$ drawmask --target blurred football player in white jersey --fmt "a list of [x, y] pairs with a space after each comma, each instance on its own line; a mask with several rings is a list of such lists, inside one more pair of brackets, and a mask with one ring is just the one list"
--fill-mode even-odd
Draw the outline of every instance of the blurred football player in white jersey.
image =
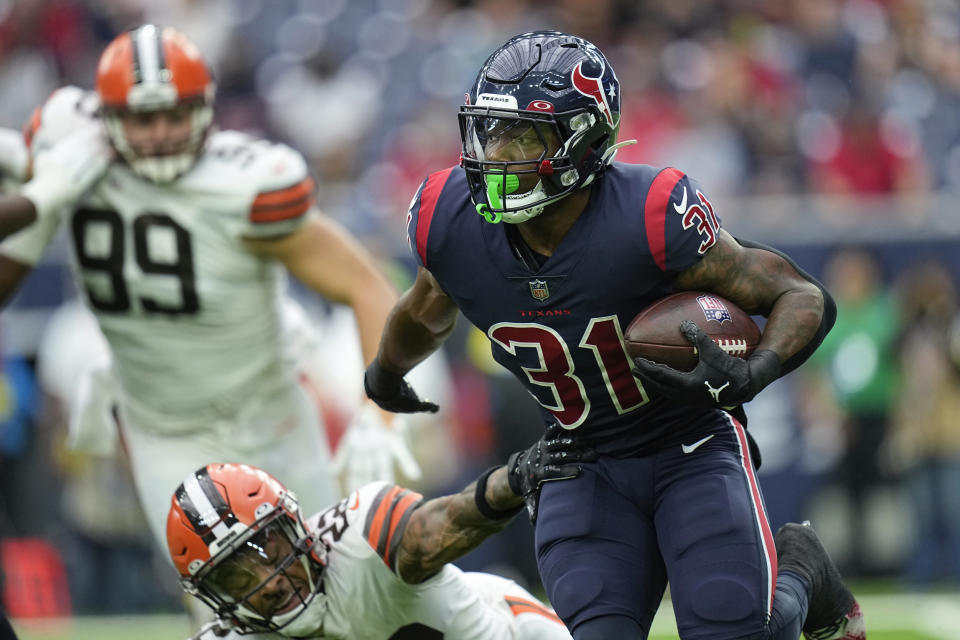
[[305, 520], [295, 499], [280, 482], [260, 469], [234, 464], [208, 464], [188, 476], [174, 492], [167, 522], [168, 550], [181, 578], [181, 587], [216, 611], [219, 619], [195, 637], [204, 639], [253, 633], [260, 637], [302, 637], [360, 640], [562, 640], [571, 638], [561, 619], [529, 593], [511, 580], [483, 573], [465, 573], [450, 563], [476, 547], [482, 540], [503, 528], [523, 507], [525, 499], [534, 505], [542, 482], [575, 477], [581, 473], [577, 461], [591, 459], [593, 452], [579, 447], [565, 431], [556, 426], [530, 448], [512, 456], [507, 466], [493, 467], [459, 493], [425, 501], [422, 495], [385, 482], [369, 483], [330, 508]]
[[[397, 295], [358, 242], [314, 207], [314, 186], [302, 156], [291, 148], [236, 132], [212, 130], [214, 84], [204, 60], [193, 44], [177, 31], [147, 24], [118, 36], [103, 52], [97, 68], [95, 92], [67, 86], [56, 91], [35, 115], [28, 129], [34, 173], [18, 195], [0, 197], [0, 236], [7, 228], [2, 221], [30, 218], [36, 221], [0, 244], [0, 295], [5, 301], [41, 256], [61, 223], [67, 224], [80, 289], [110, 346], [122, 441], [133, 469], [136, 489], [156, 540], [163, 546], [169, 491], [186, 474], [212, 459], [233, 459], [282, 473], [307, 507], [318, 508], [340, 495], [329, 469], [329, 452], [316, 408], [301, 386], [284, 346], [281, 311], [288, 271], [326, 299], [350, 306], [356, 317], [364, 362], [372, 360], [385, 318]], [[377, 413], [374, 418], [382, 429], [388, 414]]]

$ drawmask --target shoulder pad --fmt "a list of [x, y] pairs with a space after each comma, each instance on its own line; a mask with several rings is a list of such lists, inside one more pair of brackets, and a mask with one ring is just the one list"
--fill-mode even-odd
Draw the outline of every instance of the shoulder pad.
[[458, 168], [451, 167], [444, 170], [432, 173], [423, 181], [410, 203], [407, 215], [407, 237], [408, 245], [419, 265], [429, 268], [427, 247], [431, 229], [431, 225], [439, 198], [451, 174]]
[[376, 482], [364, 486], [349, 497], [349, 509], [356, 504], [358, 513], [355, 517], [362, 518], [362, 528], [360, 532], [367, 543], [383, 560], [391, 570], [395, 570], [396, 553], [411, 516], [423, 500], [423, 495], [385, 482]]
[[672, 167], [667, 167], [658, 172], [649, 185], [644, 201], [644, 223], [649, 250], [655, 264], [664, 272], [676, 274], [700, 259], [707, 250], [715, 244], [720, 226], [720, 220], [700, 186], [682, 171]]
[[237, 131], [217, 131], [210, 136], [198, 169], [187, 176], [187, 180], [202, 181], [205, 187], [209, 180], [246, 198], [243, 215], [247, 221], [242, 235], [267, 237], [291, 232], [302, 224], [314, 201], [314, 183], [309, 175], [306, 163], [301, 154], [286, 145], [271, 142]]
[[313, 205], [313, 195], [314, 183], [307, 170], [307, 163], [299, 153], [286, 145], [267, 141], [236, 131], [219, 131], [212, 135], [204, 155], [207, 162], [215, 162], [220, 172], [227, 168], [233, 185], [238, 185], [250, 194], [250, 204], [247, 213], [248, 222], [254, 227], [263, 225], [281, 232], [280, 227], [290, 227], [293, 220], [295, 226]]
[[250, 219], [254, 224], [272, 223], [294, 219], [304, 215], [312, 207], [314, 200], [314, 182], [310, 177], [303, 157], [292, 149], [284, 145], [272, 145], [259, 159], [258, 190], [251, 205]]
[[70, 133], [99, 119], [99, 99], [95, 93], [75, 86], [66, 86], [55, 90], [46, 101], [36, 109], [24, 127], [24, 140], [32, 152], [51, 146]]

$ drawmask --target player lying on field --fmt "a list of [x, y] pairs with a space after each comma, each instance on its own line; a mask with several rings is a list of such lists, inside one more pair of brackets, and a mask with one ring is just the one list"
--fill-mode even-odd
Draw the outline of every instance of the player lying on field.
[[579, 476], [578, 461], [593, 459], [593, 451], [579, 447], [565, 431], [555, 426], [530, 448], [511, 457], [509, 465], [491, 468], [458, 494], [427, 500], [417, 493], [381, 481], [366, 485], [325, 511], [304, 520], [295, 499], [278, 480], [258, 468], [233, 464], [210, 464], [187, 477], [174, 494], [167, 522], [168, 547], [184, 589], [215, 610], [219, 618], [194, 637], [204, 639], [250, 633], [282, 636], [362, 639], [569, 640], [570, 634], [556, 615], [513, 581], [483, 573], [464, 573], [450, 563], [502, 528], [522, 509], [525, 495], [533, 507], [541, 482]]

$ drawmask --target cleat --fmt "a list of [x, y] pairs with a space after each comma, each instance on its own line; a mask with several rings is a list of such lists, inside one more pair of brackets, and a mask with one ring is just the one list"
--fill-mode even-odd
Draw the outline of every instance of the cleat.
[[841, 618], [826, 627], [810, 632], [804, 631], [804, 637], [808, 640], [866, 640], [865, 622], [859, 604], [854, 600], [853, 608]]
[[806, 520], [803, 524], [787, 523], [775, 535], [779, 569], [793, 572], [807, 580], [810, 586], [808, 611], [803, 628], [804, 637], [808, 640], [865, 640], [866, 636], [864, 619], [859, 605], [845, 584], [838, 570], [810, 524]]

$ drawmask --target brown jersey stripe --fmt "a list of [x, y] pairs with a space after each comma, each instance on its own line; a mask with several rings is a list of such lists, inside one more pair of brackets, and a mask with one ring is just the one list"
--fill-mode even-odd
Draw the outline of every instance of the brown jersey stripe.
[[391, 515], [388, 535], [383, 546], [383, 550], [380, 554], [384, 561], [391, 570], [395, 570], [397, 550], [405, 532], [408, 523], [414, 511], [422, 504], [423, 498], [421, 494], [411, 491], [405, 491], [398, 498], [396, 507]]
[[400, 490], [397, 494], [391, 497], [389, 506], [384, 515], [384, 525], [380, 531], [375, 548], [378, 554], [383, 558], [387, 555], [387, 551], [394, 526], [396, 525], [403, 511], [408, 505], [410, 501], [409, 497], [412, 492], [398, 487]]
[[364, 534], [367, 539], [368, 543], [372, 548], [377, 549], [382, 530], [391, 506], [395, 497], [402, 491], [402, 488], [394, 485], [383, 488], [377, 495], [370, 508], [364, 529]]
[[506, 596], [504, 599], [510, 607], [512, 613], [516, 616], [523, 613], [534, 613], [545, 617], [560, 624], [563, 624], [562, 620], [554, 613], [538, 602], [512, 596]]
[[315, 201], [312, 195], [307, 195], [299, 200], [288, 202], [282, 205], [274, 205], [259, 207], [252, 210], [250, 217], [251, 221], [257, 223], [273, 222], [290, 219], [300, 216], [307, 212]]
[[258, 194], [251, 205], [254, 209], [265, 206], [277, 205], [281, 205], [291, 201], [299, 200], [305, 196], [312, 194], [314, 187], [314, 182], [309, 176], [287, 187]]

